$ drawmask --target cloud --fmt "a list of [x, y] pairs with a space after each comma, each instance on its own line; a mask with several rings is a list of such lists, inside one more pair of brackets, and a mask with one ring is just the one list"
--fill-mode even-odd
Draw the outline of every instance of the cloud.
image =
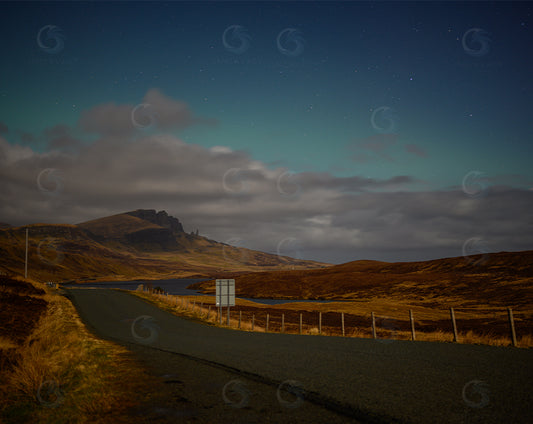
[[55, 126], [44, 130], [44, 136], [49, 150], [67, 150], [79, 148], [81, 145], [81, 141], [71, 135], [72, 131], [67, 125], [57, 125]]
[[424, 158], [428, 157], [426, 151], [418, 145], [412, 143], [403, 145], [397, 145], [398, 138], [398, 134], [374, 134], [374, 135], [354, 141], [348, 148], [352, 153], [350, 157], [354, 162], [361, 163], [368, 163], [377, 160], [384, 160], [390, 162], [396, 162], [395, 157], [399, 154], [399, 150], [395, 147], [401, 147], [409, 153]]
[[4, 134], [8, 133], [8, 126], [2, 122], [0, 122], [0, 134]]
[[131, 117], [133, 109], [133, 105], [117, 105], [114, 103], [107, 103], [95, 107], [82, 113], [78, 124], [82, 130], [88, 133], [92, 133], [104, 135], [118, 136], [131, 134], [135, 129]]
[[82, 112], [78, 124], [81, 130], [90, 133], [106, 136], [119, 136], [130, 135], [142, 129], [150, 128], [160, 130], [179, 130], [195, 124], [214, 124], [214, 120], [194, 116], [186, 103], [178, 101], [166, 96], [157, 89], [150, 89], [139, 104], [122, 104], [108, 103], [99, 105], [89, 110]]
[[158, 89], [152, 89], [147, 92], [142, 102], [149, 105], [153, 108], [154, 119], [157, 126], [162, 129], [178, 129], [187, 127], [193, 124], [196, 120], [186, 103], [174, 100], [164, 95]]
[[[84, 144], [75, 152], [54, 151], [38, 152], [0, 140], [0, 221], [16, 225], [33, 222], [75, 223], [139, 208], [163, 209], [180, 219], [188, 231], [200, 229], [200, 233], [220, 241], [238, 238], [244, 246], [274, 253], [280, 242], [290, 236], [296, 240], [302, 257], [338, 262], [360, 259], [409, 260], [446, 256], [460, 256], [462, 244], [471, 237], [482, 237], [493, 250], [523, 250], [533, 247], [533, 223], [529, 213], [533, 208], [533, 191], [494, 186], [487, 197], [471, 199], [460, 190], [414, 192], [420, 181], [408, 175], [381, 180], [353, 176], [340, 178], [328, 173], [307, 172], [294, 174], [288, 183], [297, 186], [299, 190], [280, 189], [279, 178], [288, 171], [284, 168], [272, 168], [243, 152], [222, 148], [206, 148], [186, 143], [171, 135], [155, 135], [138, 138], [106, 136], [90, 144]], [[51, 137], [65, 135], [65, 129], [55, 128], [48, 133]]]
[[425, 158], [428, 156], [427, 155], [426, 151], [419, 146], [415, 144], [407, 144], [404, 146], [406, 151], [415, 155], [419, 157]]
[[[473, 237], [481, 237], [492, 251], [533, 249], [533, 223], [530, 212], [533, 208], [532, 182], [517, 175], [497, 176], [489, 180], [490, 188], [485, 196], [473, 198], [457, 187], [439, 191], [423, 191], [425, 183], [409, 175], [398, 175], [385, 179], [369, 178], [357, 175], [338, 177], [328, 172], [289, 172], [286, 168], [257, 161], [247, 153], [222, 146], [207, 148], [188, 143], [164, 131], [206, 122], [192, 114], [187, 105], [169, 98], [154, 89], [145, 95], [141, 108], [147, 121], [141, 120], [135, 126], [131, 119], [133, 105], [106, 104], [97, 106], [83, 113], [76, 128], [60, 125], [49, 128], [40, 136], [47, 142], [48, 151], [42, 152], [8, 142], [0, 136], [0, 221], [15, 225], [40, 222], [72, 224], [140, 208], [164, 210], [180, 219], [189, 231], [199, 229], [202, 234], [219, 241], [238, 240], [242, 246], [274, 253], [290, 239], [300, 257], [335, 262], [343, 262], [359, 259], [400, 260], [418, 260], [461, 255], [463, 243]], [[373, 160], [377, 158], [387, 159], [397, 146], [395, 134], [378, 134], [359, 141], [351, 147], [352, 151]], [[405, 145], [405, 150], [420, 155], [423, 151], [415, 145]], [[151, 132], [141, 131], [148, 122], [152, 127]], [[99, 134], [95, 141], [87, 141], [88, 135]]]
[[354, 152], [351, 156], [352, 160], [359, 163], [367, 163], [373, 160], [379, 159], [383, 159], [390, 162], [395, 162], [389, 151], [395, 145], [398, 137], [396, 134], [375, 134], [371, 136], [357, 140], [349, 146], [349, 149]]
[[30, 133], [22, 131], [17, 131], [19, 137], [21, 142], [28, 144], [32, 143], [36, 141], [36, 139], [34, 135]]

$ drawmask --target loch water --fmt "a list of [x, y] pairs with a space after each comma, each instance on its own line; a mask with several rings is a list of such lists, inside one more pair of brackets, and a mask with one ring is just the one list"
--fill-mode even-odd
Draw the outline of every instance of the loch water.
[[[201, 292], [186, 288], [191, 284], [202, 281], [206, 281], [206, 279], [165, 279], [163, 280], [145, 280], [123, 281], [98, 282], [72, 283], [62, 284], [63, 287], [106, 288], [113, 289], [136, 290], [140, 284], [146, 285], [151, 282], [154, 288], [159, 287], [170, 295], [197, 295]], [[260, 303], [272, 305], [296, 302], [308, 302], [327, 303], [332, 301], [326, 300], [306, 300], [284, 299], [252, 298], [242, 298]]]

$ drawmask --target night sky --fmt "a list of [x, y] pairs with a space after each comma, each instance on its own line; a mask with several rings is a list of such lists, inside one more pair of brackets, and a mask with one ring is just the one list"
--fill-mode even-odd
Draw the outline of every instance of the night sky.
[[533, 249], [533, 37], [532, 2], [231, 2], [0, 2], [1, 65], [0, 70], [0, 222], [18, 225], [40, 222], [71, 224], [140, 208], [163, 209], [182, 220], [184, 228], [223, 242], [279, 254], [337, 263], [360, 259], [420, 260], [488, 252]]

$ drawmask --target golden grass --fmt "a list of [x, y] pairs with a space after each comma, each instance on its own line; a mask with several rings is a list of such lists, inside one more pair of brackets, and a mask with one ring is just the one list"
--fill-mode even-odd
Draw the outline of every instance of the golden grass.
[[[265, 332], [265, 326], [257, 323], [258, 313], [252, 329], [251, 318], [245, 319], [244, 314], [239, 326], [238, 306], [252, 306], [260, 311], [261, 309], [300, 310], [330, 312], [342, 312], [370, 316], [370, 312], [377, 311], [380, 315], [376, 317], [388, 317], [392, 323], [394, 319], [390, 317], [391, 311], [398, 316], [403, 315], [403, 319], [408, 318], [409, 305], [400, 304], [392, 306], [392, 302], [387, 299], [374, 299], [368, 302], [348, 302], [314, 303], [305, 302], [276, 305], [266, 305], [242, 299], [236, 299], [236, 308], [231, 312], [229, 328], [247, 331]], [[217, 317], [217, 310], [214, 297], [210, 296], [178, 296], [155, 294], [136, 290], [136, 295], [145, 299], [170, 312], [209, 324], [227, 328], [227, 318], [224, 310], [221, 325]], [[465, 332], [458, 331], [458, 343], [471, 344], [479, 344], [495, 346], [511, 346], [511, 341], [509, 337], [491, 334], [478, 334], [470, 330]], [[479, 308], [463, 309], [455, 314], [457, 319], [477, 318], [489, 316], [498, 318], [505, 321], [507, 317], [506, 313], [499, 310], [489, 311]], [[415, 335], [417, 341], [447, 342], [453, 342], [453, 332], [441, 330], [426, 332], [418, 330]], [[411, 340], [412, 336], [411, 331], [404, 331], [397, 329], [392, 324], [390, 329], [380, 328], [378, 321], [376, 331], [378, 339], [397, 340]], [[447, 309], [436, 310], [431, 308], [415, 307], [414, 312], [417, 319], [432, 320], [448, 320], [450, 315]], [[302, 334], [332, 336], [341, 336], [340, 329], [326, 326], [322, 326], [321, 330], [314, 324], [309, 324], [304, 321], [302, 327]], [[345, 337], [368, 338], [372, 337], [371, 327], [345, 327]], [[517, 337], [517, 347], [528, 348], [533, 347], [533, 334], [526, 334]], [[285, 322], [284, 333], [299, 334], [299, 323]], [[269, 332], [280, 332], [279, 324], [269, 326]]]
[[0, 337], [0, 350], [5, 350], [9, 349], [16, 348], [19, 346], [11, 340], [7, 338], [3, 337]]
[[14, 368], [1, 376], [4, 383], [0, 387], [0, 422], [11, 423], [68, 423], [72, 422], [87, 423], [113, 423], [128, 422], [128, 411], [142, 401], [138, 393], [144, 392], [143, 387], [152, 380], [134, 360], [126, 349], [113, 343], [95, 338], [89, 333], [80, 320], [72, 304], [66, 298], [50, 292], [43, 297], [50, 303], [48, 309], [29, 338], [17, 349], [20, 359]]

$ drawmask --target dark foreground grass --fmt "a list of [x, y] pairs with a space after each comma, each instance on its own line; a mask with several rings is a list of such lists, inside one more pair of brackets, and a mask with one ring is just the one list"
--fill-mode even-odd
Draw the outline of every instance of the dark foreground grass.
[[30, 336], [21, 343], [12, 343], [4, 337], [4, 346], [9, 345], [10, 358], [9, 367], [3, 367], [0, 371], [0, 422], [8, 424], [33, 423], [117, 423], [144, 422], [135, 412], [155, 398], [159, 381], [147, 374], [133, 356], [122, 346], [96, 338], [86, 329], [69, 300], [48, 288], [42, 298], [48, 302], [48, 308], [38, 321]]

